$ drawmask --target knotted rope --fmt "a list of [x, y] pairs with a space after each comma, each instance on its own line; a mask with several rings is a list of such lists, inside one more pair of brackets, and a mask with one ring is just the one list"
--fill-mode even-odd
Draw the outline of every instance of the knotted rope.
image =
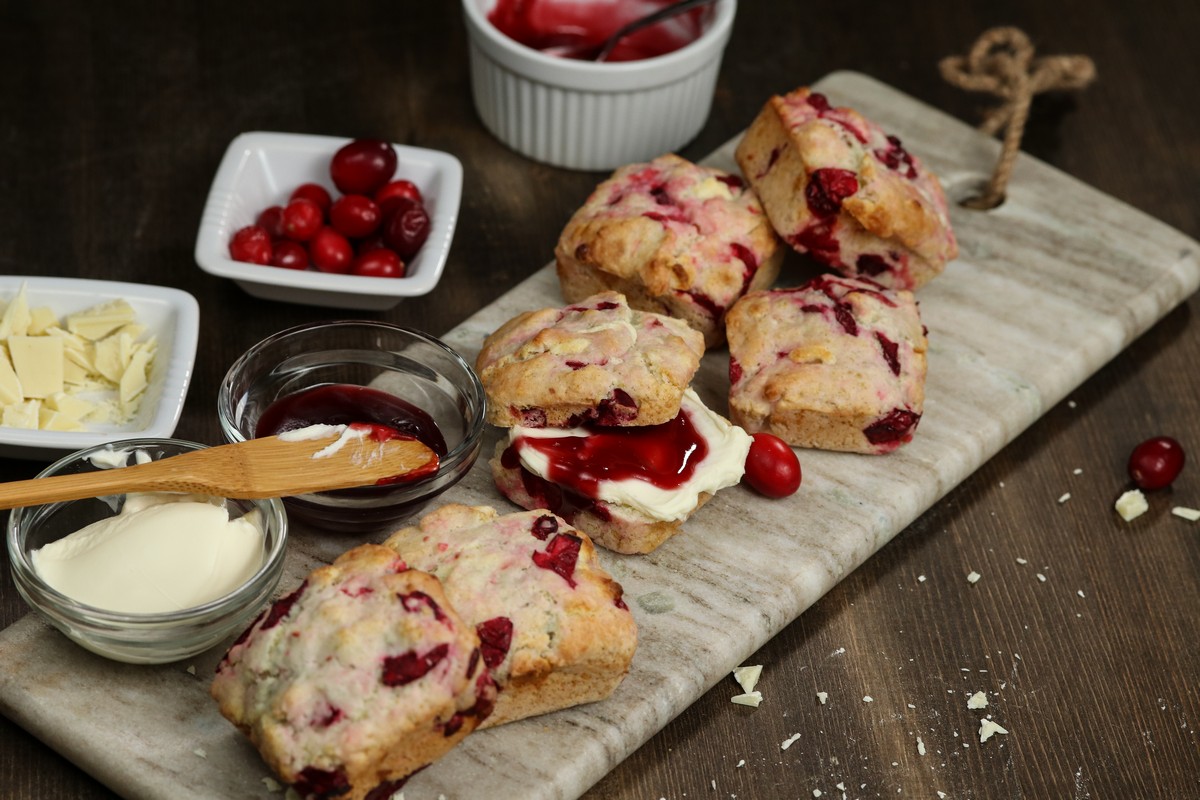
[[985, 31], [974, 44], [967, 56], [945, 57], [938, 65], [943, 78], [954, 86], [969, 91], [988, 92], [1001, 98], [1002, 104], [986, 114], [979, 128], [989, 135], [1005, 130], [1001, 154], [984, 194], [963, 203], [974, 208], [994, 208], [1003, 201], [1020, 146], [1033, 96], [1042, 92], [1084, 88], [1096, 77], [1095, 65], [1088, 56], [1060, 56], [1034, 57], [1034, 48], [1025, 33], [1015, 27], [997, 27]]

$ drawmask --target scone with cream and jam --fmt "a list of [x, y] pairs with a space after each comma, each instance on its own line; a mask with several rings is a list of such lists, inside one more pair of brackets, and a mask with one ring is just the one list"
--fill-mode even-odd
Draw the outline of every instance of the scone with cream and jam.
[[664, 155], [650, 162], [623, 166], [600, 184], [564, 227], [555, 250], [557, 270], [564, 298], [573, 303], [603, 290], [614, 290], [623, 293], [632, 307], [683, 319], [702, 334], [709, 348], [724, 342], [724, 313], [745, 292], [770, 286], [777, 276], [785, 252], [755, 196], [737, 175], [692, 163], [675, 155]]
[[496, 687], [484, 662], [477, 632], [454, 611], [436, 577], [410, 568], [393, 549], [368, 543], [347, 552], [329, 565], [316, 569], [296, 591], [276, 602], [231, 646], [218, 668], [211, 690], [222, 714], [251, 739], [268, 765], [303, 798], [336, 797], [352, 800], [384, 800], [397, 791], [410, 774], [442, 756], [486, 718], [495, 704]]
[[526, 509], [548, 509], [589, 534], [597, 544], [620, 553], [648, 553], [679, 532], [683, 523], [718, 490], [740, 483], [752, 437], [706, 407], [692, 389], [685, 391], [675, 417], [660, 425], [610, 427], [586, 424], [567, 428], [511, 427], [498, 445], [490, 464], [495, 481], [502, 494]]
[[890, 290], [870, 280], [824, 275], [798, 287], [753, 293], [740, 300], [729, 313], [730, 383], [729, 404], [731, 418], [750, 432], [769, 431], [794, 446], [875, 454], [890, 452], [911, 439], [923, 412], [927, 340], [913, 294], [906, 290]]
[[475, 365], [488, 398], [488, 421], [496, 426], [569, 427], [589, 422], [605, 425], [651, 425], [668, 421], [677, 415], [682, 394], [697, 370], [704, 351], [703, 337], [680, 320], [632, 309], [624, 296], [616, 292], [603, 292], [561, 308], [548, 308], [519, 314], [486, 338]]
[[735, 155], [745, 177], [756, 192], [775, 230], [794, 248], [847, 277], [866, 277], [891, 288], [915, 290], [939, 274], [957, 254], [957, 243], [950, 224], [945, 196], [937, 177], [896, 138], [851, 108], [831, 106], [825, 95], [802, 88], [769, 100], [739, 143]]
[[601, 567], [589, 537], [543, 509], [501, 515], [491, 507], [450, 504], [427, 514], [415, 525], [397, 531], [383, 544], [396, 550], [409, 566], [438, 576], [453, 607], [467, 624], [474, 626], [482, 644], [482, 657], [501, 690], [494, 710], [482, 728], [607, 698], [628, 671], [637, 643], [636, 623], [622, 599], [622, 587]]

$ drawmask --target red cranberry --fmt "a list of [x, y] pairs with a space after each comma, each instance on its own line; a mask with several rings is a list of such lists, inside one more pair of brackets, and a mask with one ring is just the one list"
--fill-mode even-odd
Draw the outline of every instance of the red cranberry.
[[288, 595], [276, 601], [268, 611], [260, 629], [265, 631], [274, 627], [287, 615], [306, 587], [307, 583], [303, 582], [298, 588]]
[[283, 238], [284, 236], [283, 221], [283, 206], [275, 205], [264, 209], [258, 216], [256, 220], [256, 224], [265, 229], [273, 240]]
[[311, 239], [324, 224], [324, 213], [314, 201], [301, 197], [289, 201], [283, 212], [283, 220], [284, 236], [295, 241], [305, 242]]
[[257, 225], [251, 225], [238, 230], [231, 239], [229, 249], [231, 258], [237, 261], [265, 265], [270, 264], [273, 252], [271, 238], [265, 229]]
[[365, 252], [361, 252], [355, 257], [350, 270], [352, 274], [369, 277], [402, 278], [405, 274], [405, 265], [396, 253], [384, 247], [377, 247]]
[[1162, 489], [1171, 485], [1183, 469], [1185, 461], [1185, 453], [1179, 442], [1170, 437], [1160, 436], [1146, 440], [1135, 447], [1131, 454], [1128, 464], [1128, 472], [1136, 486], [1143, 490], [1152, 491]]
[[353, 258], [353, 249], [346, 237], [331, 227], [326, 226], [319, 229], [309, 243], [310, 256], [314, 265], [322, 272], [344, 274], [350, 270]]
[[900, 376], [900, 367], [898, 349], [898, 344], [890, 340], [885, 334], [877, 331], [875, 335], [883, 354], [885, 360], [894, 375]]
[[385, 217], [390, 212], [397, 198], [407, 198], [423, 205], [424, 201], [423, 195], [415, 184], [408, 180], [400, 179], [387, 183], [375, 193], [374, 200], [380, 207]]
[[794, 451], [785, 441], [770, 433], [761, 432], [753, 434], [745, 466], [745, 480], [758, 492], [768, 497], [779, 498], [788, 496], [796, 492], [801, 484], [802, 478], [800, 463]]
[[282, 239], [275, 243], [271, 265], [289, 269], [306, 270], [310, 264], [308, 252], [302, 244], [286, 239]]
[[813, 171], [805, 188], [806, 203], [813, 214], [819, 217], [827, 217], [837, 214], [846, 198], [857, 192], [859, 187], [855, 173], [848, 170], [835, 168], [824, 168]]
[[386, 142], [370, 139], [357, 139], [340, 148], [334, 155], [330, 164], [330, 173], [335, 186], [344, 194], [355, 194], [372, 195], [386, 184], [393, 176], [397, 167], [397, 155], [392, 146]]
[[533, 524], [531, 530], [532, 535], [536, 538], [543, 541], [547, 540], [551, 534], [557, 533], [559, 527], [557, 520], [553, 515], [546, 514], [538, 517]]
[[449, 649], [449, 644], [443, 643], [433, 648], [422, 656], [411, 650], [399, 655], [385, 657], [382, 668], [381, 682], [390, 687], [405, 685], [421, 678], [445, 658]]
[[485, 621], [476, 626], [476, 632], [480, 639], [482, 656], [485, 664], [489, 669], [494, 669], [502, 663], [511, 646], [513, 627], [511, 619], [504, 617], [496, 617]]
[[920, 414], [904, 409], [896, 408], [864, 429], [864, 435], [871, 444], [882, 445], [909, 441], [920, 419]]
[[351, 791], [351, 787], [348, 777], [341, 767], [331, 771], [309, 766], [302, 770], [292, 786], [300, 796], [305, 797], [333, 798]]
[[579, 537], [570, 534], [558, 533], [551, 539], [545, 551], [536, 551], [532, 553], [532, 559], [537, 566], [550, 570], [561, 576], [572, 588], [576, 585], [573, 574], [582, 543]]
[[352, 238], [362, 238], [374, 233], [381, 223], [380, 207], [371, 199], [363, 195], [350, 194], [340, 197], [329, 209], [330, 225], [346, 236]]
[[297, 187], [290, 196], [289, 200], [300, 198], [311, 200], [321, 209], [322, 213], [326, 213], [330, 210], [332, 202], [331, 196], [327, 189], [320, 185], [315, 183], [305, 183]]
[[405, 261], [411, 261], [428, 237], [430, 230], [430, 219], [423, 205], [412, 200], [397, 197], [392, 214], [384, 221], [383, 232], [384, 241]]

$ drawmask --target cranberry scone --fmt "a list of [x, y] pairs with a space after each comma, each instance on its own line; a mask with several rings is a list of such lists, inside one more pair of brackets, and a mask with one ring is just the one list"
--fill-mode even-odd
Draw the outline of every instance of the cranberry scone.
[[746, 187], [740, 177], [717, 169], [698, 165], [670, 153], [650, 161], [621, 167], [600, 184], [564, 227], [555, 250], [557, 270], [564, 298], [572, 303], [606, 289], [624, 293], [632, 307], [681, 318], [703, 334], [709, 348], [724, 342], [724, 313], [745, 292], [768, 287], [775, 281], [785, 252], [753, 192]]
[[940, 274], [957, 253], [957, 243], [951, 227], [944, 192], [936, 176], [902, 146], [902, 142], [851, 108], [831, 106], [825, 96], [803, 88], [770, 99], [740, 141], [734, 156], [751, 186], [757, 193], [775, 230], [795, 249], [848, 277], [868, 277], [890, 288], [914, 290]]
[[717, 491], [741, 481], [752, 437], [706, 407], [690, 388], [683, 394], [677, 415], [661, 425], [610, 427], [589, 424], [568, 428], [512, 427], [498, 444], [490, 464], [497, 487], [509, 499], [525, 509], [549, 509], [589, 535], [596, 544], [620, 553], [648, 553], [679, 532], [683, 523]]
[[697, 370], [704, 351], [703, 336], [678, 319], [632, 309], [623, 294], [604, 291], [563, 308], [548, 308], [519, 314], [486, 338], [475, 365], [488, 399], [488, 422], [498, 426], [561, 427], [590, 421], [606, 425], [652, 425], [668, 421], [677, 414], [682, 394]]
[[730, 417], [749, 432], [769, 431], [795, 446], [873, 454], [887, 453], [910, 441], [923, 412], [927, 340], [914, 297], [908, 290], [891, 290], [869, 280], [823, 275], [799, 287], [753, 293], [740, 300], [728, 314], [730, 361]]
[[483, 659], [500, 689], [494, 710], [482, 728], [599, 700], [609, 696], [627, 673], [637, 645], [636, 623], [622, 599], [622, 587], [600, 566], [591, 540], [559, 518], [543, 510], [501, 515], [491, 507], [448, 504], [424, 516], [418, 524], [395, 532], [384, 544], [396, 550], [411, 567], [434, 574], [442, 583], [450, 602], [466, 623], [475, 627], [482, 643]]
[[437, 578], [409, 568], [393, 549], [367, 543], [347, 552], [331, 564], [314, 570], [298, 590], [276, 602], [234, 643], [220, 663], [210, 690], [223, 715], [251, 739], [268, 765], [303, 797], [337, 797], [349, 800], [382, 800], [390, 797], [412, 773], [442, 756], [487, 717], [495, 703], [496, 687], [484, 663], [477, 633], [453, 611]]

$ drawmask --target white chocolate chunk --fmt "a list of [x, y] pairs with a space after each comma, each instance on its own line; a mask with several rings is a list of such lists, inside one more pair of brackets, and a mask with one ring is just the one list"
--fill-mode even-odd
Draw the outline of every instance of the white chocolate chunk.
[[763, 669], [762, 665], [754, 665], [735, 668], [732, 675], [746, 693], [754, 691]]
[[95, 341], [105, 337], [124, 325], [135, 321], [135, 312], [125, 299], [116, 299], [67, 316], [66, 321], [68, 330], [87, 339]]
[[1116, 502], [1115, 509], [1125, 521], [1130, 521], [1145, 513], [1149, 507], [1144, 495], [1138, 489], [1133, 489], [1122, 494]]
[[53, 337], [39, 337], [23, 335], [13, 335], [8, 337], [7, 343], [13, 367], [21, 384], [23, 395], [27, 398], [43, 398], [49, 395], [63, 390], [63, 344], [61, 340]]
[[731, 697], [731, 702], [738, 704], [757, 707], [761, 704], [762, 700], [761, 692], [753, 691]]
[[980, 743], [986, 742], [993, 734], [1008, 734], [1009, 731], [993, 721], [987, 718], [980, 720], [979, 737]]

